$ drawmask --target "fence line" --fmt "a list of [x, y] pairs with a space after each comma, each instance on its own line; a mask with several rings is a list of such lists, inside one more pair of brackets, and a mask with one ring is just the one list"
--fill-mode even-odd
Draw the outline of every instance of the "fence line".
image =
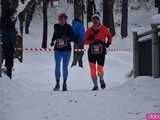
[[[52, 52], [55, 50], [52, 48], [45, 48], [47, 49], [41, 48], [17, 48], [14, 50], [18, 51], [29, 52]], [[108, 50], [106, 51], [113, 52], [119, 52], [123, 51], [130, 52], [133, 50], [129, 48], [124, 49], [118, 48], [110, 48], [105, 50]], [[75, 52], [83, 52], [87, 51], [87, 49], [74, 49]]]
[[[160, 76], [160, 40], [158, 34], [160, 31], [160, 27], [158, 27], [160, 24], [152, 24], [151, 26], [152, 28], [153, 29], [146, 32], [139, 34], [137, 32], [133, 32], [133, 65], [134, 77], [139, 76], [142, 69], [143, 69], [145, 68], [140, 68], [141, 65], [140, 64], [141, 59], [139, 59], [143, 56], [140, 56], [140, 52], [142, 52], [139, 50], [143, 48], [140, 48], [140, 43], [143, 44], [144, 44], [149, 41], [151, 41], [151, 55], [152, 53], [151, 58], [152, 56], [151, 61], [150, 65], [151, 63], [152, 65], [152, 73], [151, 73], [154, 78], [159, 78]], [[142, 39], [143, 38], [149, 35], [153, 35], [152, 36], [151, 38]], [[150, 58], [146, 58], [147, 61]], [[138, 40], [141, 38], [142, 40]], [[141, 53], [142, 55], [144, 54], [142, 53]]]

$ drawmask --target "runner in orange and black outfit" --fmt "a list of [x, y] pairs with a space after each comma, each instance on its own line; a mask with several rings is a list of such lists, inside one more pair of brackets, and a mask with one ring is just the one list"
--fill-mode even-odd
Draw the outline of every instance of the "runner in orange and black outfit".
[[[108, 28], [101, 24], [100, 20], [100, 16], [98, 14], [94, 14], [92, 17], [92, 21], [93, 23], [92, 27], [91, 27], [86, 31], [84, 43], [85, 45], [89, 45], [88, 54], [88, 61], [89, 61], [91, 77], [93, 81], [94, 86], [92, 90], [94, 91], [99, 89], [98, 88], [97, 77], [99, 77], [102, 90], [103, 89], [105, 89], [106, 85], [104, 79], [104, 66], [105, 62], [106, 48], [107, 48], [111, 45], [112, 41], [112, 37], [111, 33], [110, 33]], [[107, 40], [106, 38], [108, 38], [108, 42]]]

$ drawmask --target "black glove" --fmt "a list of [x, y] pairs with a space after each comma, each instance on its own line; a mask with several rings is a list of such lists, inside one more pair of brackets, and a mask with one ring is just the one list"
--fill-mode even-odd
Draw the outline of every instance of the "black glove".
[[105, 45], [108, 49], [110, 45], [110, 44], [109, 40], [106, 44], [105, 42]]
[[50, 46], [53, 47], [54, 46], [54, 42], [51, 42]]

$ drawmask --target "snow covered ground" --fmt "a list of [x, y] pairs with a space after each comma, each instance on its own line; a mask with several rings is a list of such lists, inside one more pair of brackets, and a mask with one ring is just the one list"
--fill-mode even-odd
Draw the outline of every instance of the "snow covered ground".
[[117, 119], [122, 120], [145, 120], [146, 113], [151, 112], [160, 112], [160, 98], [159, 93], [160, 87], [160, 79], [155, 80], [150, 78], [144, 78], [139, 78], [135, 80], [130, 80], [123, 85], [118, 87], [97, 92], [93, 92], [86, 90], [78, 90], [66, 92], [67, 93], [59, 92], [55, 93], [51, 91], [45, 91], [35, 90], [27, 88], [22, 84], [16, 81], [5, 79], [0, 80], [0, 95], [1, 93], [0, 101], [1, 105], [0, 106], [0, 120], [83, 120], [113, 120]]
[[[92, 83], [89, 76], [89, 70], [86, 53], [84, 59], [84, 68], [82, 69], [77, 67], [73, 68], [69, 68], [69, 76], [68, 83], [69, 91], [64, 93], [62, 92], [53, 92], [52, 90], [55, 83], [54, 79], [54, 69], [53, 52], [24, 52], [24, 64], [19, 64], [16, 60], [13, 80], [10, 80], [4, 76], [0, 81], [0, 120], [145, 120], [146, 113], [151, 112], [160, 112], [160, 98], [159, 94], [160, 88], [160, 79], [154, 79], [147, 77], [142, 77], [135, 79], [130, 79], [126, 77], [127, 73], [132, 69], [132, 52], [124, 51], [119, 51], [117, 52], [109, 52], [106, 58], [105, 75], [105, 80], [107, 84], [107, 89], [94, 92], [89, 91], [92, 87]], [[119, 33], [114, 37], [113, 44], [110, 48], [132, 48], [132, 36], [131, 31], [136, 28], [142, 28], [147, 29], [150, 27], [146, 25], [148, 25], [150, 21], [149, 17], [155, 13], [155, 10], [147, 11], [142, 10], [138, 12], [133, 12], [130, 14], [129, 25], [129, 37], [123, 40], [121, 40]], [[37, 19], [38, 16], [36, 16], [33, 21], [31, 27], [31, 34], [25, 35], [24, 44], [24, 48], [38, 48], [41, 46], [42, 32], [42, 23], [41, 19]], [[53, 32], [53, 24], [49, 24], [49, 36], [48, 40], [52, 40], [51, 39]], [[68, 14], [72, 14], [71, 10], [67, 10]], [[117, 32], [119, 31], [119, 28], [116, 28]], [[147, 22], [143, 22], [144, 19]]]

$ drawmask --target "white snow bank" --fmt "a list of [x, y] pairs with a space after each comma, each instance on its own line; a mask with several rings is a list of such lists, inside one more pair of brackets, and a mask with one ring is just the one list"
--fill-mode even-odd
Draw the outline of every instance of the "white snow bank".
[[151, 24], [160, 24], [160, 14], [159, 14], [152, 16], [151, 19]]
[[133, 28], [132, 27], [131, 32], [137, 32], [139, 34], [143, 33], [147, 31], [145, 27], [138, 27], [136, 28], [137, 27]]

